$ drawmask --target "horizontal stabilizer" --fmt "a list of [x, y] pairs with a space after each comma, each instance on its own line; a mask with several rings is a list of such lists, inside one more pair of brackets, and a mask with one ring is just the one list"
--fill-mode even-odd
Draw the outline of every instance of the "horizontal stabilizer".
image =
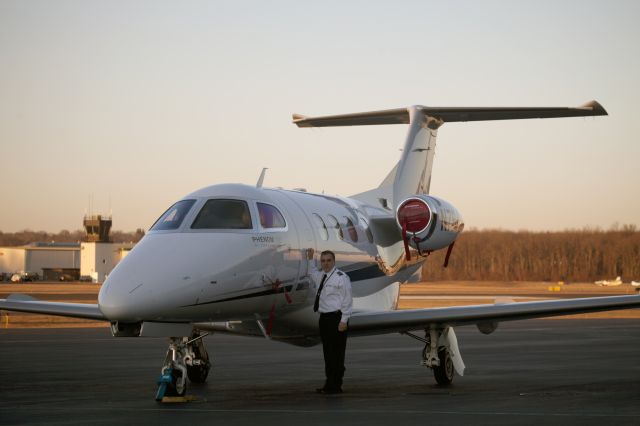
[[[439, 126], [443, 123], [451, 122], [521, 119], [593, 116], [607, 115], [606, 111], [597, 101], [591, 101], [581, 106], [573, 108], [565, 107], [438, 107], [416, 106], [415, 110], [437, 121]], [[395, 124], [410, 124], [409, 108], [399, 108], [397, 109], [316, 117], [308, 117], [296, 114], [293, 115], [293, 123], [300, 127], [319, 127], [342, 126]]]
[[317, 117], [308, 117], [301, 115], [293, 114], [293, 123], [300, 127], [319, 127], [342, 126], [367, 125], [398, 124], [409, 124], [409, 114], [407, 108], [400, 108], [398, 109], [337, 115]]

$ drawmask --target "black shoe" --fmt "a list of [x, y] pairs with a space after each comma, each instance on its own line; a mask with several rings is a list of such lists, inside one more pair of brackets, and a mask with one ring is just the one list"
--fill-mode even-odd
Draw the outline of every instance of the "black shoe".
[[326, 388], [328, 389], [323, 389], [325, 390], [321, 393], [328, 394], [339, 394], [343, 393], [342, 389], [340, 388]]

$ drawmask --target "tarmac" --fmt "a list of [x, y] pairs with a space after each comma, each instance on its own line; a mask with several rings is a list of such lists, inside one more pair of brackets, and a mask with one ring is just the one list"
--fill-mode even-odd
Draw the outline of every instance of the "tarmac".
[[636, 319], [573, 319], [561, 321], [536, 320], [502, 323], [492, 335], [481, 335], [474, 326], [456, 328], [462, 355], [467, 367], [464, 377], [456, 377], [451, 387], [436, 387], [431, 370], [420, 365], [422, 344], [406, 336], [390, 335], [353, 338], [348, 341], [344, 394], [335, 397], [314, 393], [324, 380], [321, 347], [301, 348], [257, 338], [247, 338], [217, 334], [204, 339], [214, 364], [206, 384], [189, 386], [187, 394], [195, 396], [193, 403], [161, 404], [154, 401], [157, 379], [167, 346], [166, 339], [111, 337], [107, 328], [0, 329], [0, 424], [156, 424], [291, 425], [295, 424], [408, 425], [483, 425], [546, 424], [573, 425], [640, 425], [640, 322]]

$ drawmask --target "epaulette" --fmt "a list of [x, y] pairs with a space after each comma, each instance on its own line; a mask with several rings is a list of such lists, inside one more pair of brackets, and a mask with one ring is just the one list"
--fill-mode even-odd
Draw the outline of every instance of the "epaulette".
[[337, 273], [340, 277], [341, 276], [345, 274], [341, 271], [337, 271]]

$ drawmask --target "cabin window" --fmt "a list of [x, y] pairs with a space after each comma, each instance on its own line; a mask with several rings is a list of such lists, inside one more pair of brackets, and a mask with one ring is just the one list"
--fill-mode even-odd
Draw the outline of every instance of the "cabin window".
[[175, 230], [180, 226], [196, 200], [181, 200], [170, 207], [153, 225], [150, 230]]
[[347, 217], [345, 217], [346, 221], [346, 226], [349, 237], [353, 242], [357, 242], [358, 240], [358, 236], [357, 231], [351, 219]]
[[198, 214], [191, 227], [193, 229], [252, 229], [252, 224], [251, 217], [248, 205], [245, 201], [240, 200], [210, 199], [204, 205]]
[[327, 241], [329, 236], [326, 224], [325, 223], [319, 215], [314, 213], [313, 216], [312, 214], [317, 229], [320, 236], [322, 240]]
[[262, 228], [286, 228], [286, 223], [284, 218], [280, 211], [274, 206], [269, 204], [259, 203], [258, 201], [257, 205], [261, 224]]
[[363, 216], [359, 216], [359, 218], [362, 223], [363, 228], [368, 241], [373, 244], [374, 240], [372, 232], [369, 225], [367, 221]]
[[337, 237], [341, 240], [345, 239], [344, 238], [344, 235], [341, 227], [337, 219], [333, 216], [332, 215], [328, 215], [329, 227], [334, 229]]

